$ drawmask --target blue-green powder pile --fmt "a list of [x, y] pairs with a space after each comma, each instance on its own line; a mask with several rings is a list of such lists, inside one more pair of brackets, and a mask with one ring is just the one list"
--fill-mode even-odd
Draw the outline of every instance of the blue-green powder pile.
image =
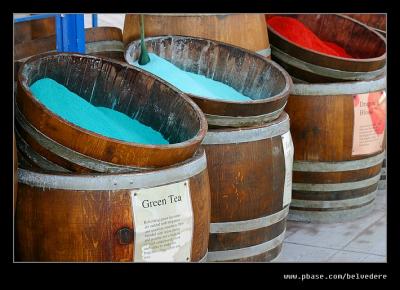
[[70, 91], [65, 87], [57, 82], [49, 78], [44, 78], [33, 83], [30, 87], [33, 94], [44, 106], [60, 117], [78, 126], [101, 135], [123, 141], [145, 144], [152, 144], [156, 145], [169, 144], [163, 137], [161, 133], [120, 112], [107, 108], [94, 106], [76, 94]]
[[150, 58], [150, 62], [142, 66], [138, 64], [138, 60], [132, 64], [145, 70], [163, 79], [176, 87], [182, 91], [194, 95], [217, 100], [238, 101], [245, 102], [252, 101], [252, 99], [240, 93], [231, 87], [225, 84], [206, 77], [202, 75], [184, 71], [166, 60], [158, 56], [153, 53], [149, 53]]

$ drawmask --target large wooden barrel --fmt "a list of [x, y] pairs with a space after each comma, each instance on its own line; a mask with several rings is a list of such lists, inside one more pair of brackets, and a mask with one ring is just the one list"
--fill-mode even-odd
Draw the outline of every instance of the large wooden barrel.
[[[266, 57], [270, 57], [270, 50], [266, 25], [263, 14], [243, 14], [144, 14], [145, 37], [165, 35], [180, 35], [204, 38], [223, 42], [257, 52]], [[125, 44], [129, 43], [140, 38], [140, 18], [139, 14], [126, 14], [125, 19], [123, 37]]]
[[[370, 81], [323, 84], [301, 84], [295, 83], [286, 109], [291, 119], [291, 130], [295, 149], [293, 171], [293, 198], [290, 206], [289, 219], [311, 222], [339, 222], [356, 219], [367, 214], [373, 209], [375, 196], [380, 175], [381, 167], [384, 156], [385, 141], [386, 99], [385, 89], [386, 83], [386, 76], [382, 78]], [[380, 111], [376, 111], [377, 106], [381, 106]], [[372, 98], [376, 93], [379, 99]]]
[[[122, 61], [124, 61], [124, 45], [122, 41], [122, 30], [116, 27], [96, 27], [94, 28], [89, 28], [85, 29], [85, 53], [91, 55], [102, 57], [106, 57]], [[41, 34], [38, 25], [35, 25], [35, 31], [39, 31], [34, 34], [35, 38], [20, 41], [18, 35], [23, 32], [19, 29], [15, 28], [14, 61], [15, 78], [16, 80], [19, 68], [29, 57], [43, 53], [52, 52], [56, 52], [56, 38], [55, 33], [45, 33], [46, 29]], [[42, 24], [40, 28], [44, 28]]]
[[[167, 60], [185, 71], [196, 73], [226, 84], [252, 99], [250, 102], [229, 101], [212, 99], [196, 95], [188, 94], [203, 111], [210, 127], [234, 127], [249, 126], [274, 120], [281, 114], [286, 104], [292, 82], [288, 74], [278, 65], [274, 62], [248, 50], [217, 41], [200, 38], [181, 36], [161, 36], [145, 38], [145, 45], [149, 51]], [[126, 63], [133, 64], [140, 56], [140, 41], [134, 41], [128, 45], [125, 55]]]
[[18, 44], [33, 40], [35, 39], [48, 37], [54, 35], [55, 35], [56, 31], [55, 26], [55, 17], [51, 17], [47, 18], [33, 20], [14, 23], [14, 44]]
[[286, 219], [289, 209], [291, 194], [291, 182], [293, 155], [293, 144], [290, 136], [288, 116], [284, 111], [279, 118], [269, 123], [252, 127], [213, 129], [209, 130], [203, 143], [207, 156], [211, 193], [211, 220], [208, 261], [227, 261], [231, 262], [260, 261], [269, 261], [277, 257], [281, 250], [286, 228]]
[[18, 167], [17, 151], [16, 146], [15, 135], [13, 135], [13, 160], [14, 168], [13, 175], [13, 192], [14, 208], [14, 212], [15, 214], [16, 206], [17, 195], [18, 185], [17, 173]]
[[364, 14], [366, 13], [358, 13], [356, 14], [344, 14], [346, 15], [369, 26], [373, 29], [385, 36], [386, 36], [386, 14], [382, 13]]
[[[31, 57], [23, 64], [18, 77], [17, 104], [16, 108], [17, 128], [25, 141], [45, 158], [71, 171], [122, 172], [163, 167], [181, 162], [193, 156], [206, 134], [207, 124], [203, 114], [198, 107], [190, 98], [163, 81], [146, 72], [123, 63], [91, 56], [67, 53], [49, 53], [49, 54]], [[147, 145], [113, 139], [84, 129], [66, 121], [50, 111], [33, 96], [29, 88], [32, 83], [44, 77], [53, 79], [96, 106], [112, 108], [136, 119], [142, 123], [160, 132], [171, 143], [167, 145]]]
[[[19, 188], [18, 211], [16, 215], [16, 250], [20, 261], [69, 261], [73, 262], [102, 261], [130, 262], [135, 261], [190, 261], [197, 262], [206, 260], [209, 230], [210, 212], [210, 197], [205, 150], [200, 150], [194, 157], [180, 164], [144, 173], [83, 175], [57, 174], [19, 169]], [[167, 249], [172, 252], [159, 253]]]
[[[303, 23], [310, 29], [320, 38], [326, 41], [334, 42], [342, 47], [351, 55], [356, 58], [346, 58], [333, 56], [304, 48], [287, 39], [274, 30], [271, 26], [268, 26], [269, 36], [272, 49], [272, 59], [277, 61], [280, 64], [288, 71], [290, 75], [298, 79], [313, 83], [339, 82], [346, 81], [369, 80], [376, 78], [385, 73], [386, 67], [386, 42], [384, 37], [367, 26], [344, 15], [334, 14], [285, 14], [281, 16], [294, 17]], [[268, 14], [267, 18], [275, 16], [274, 14]]]

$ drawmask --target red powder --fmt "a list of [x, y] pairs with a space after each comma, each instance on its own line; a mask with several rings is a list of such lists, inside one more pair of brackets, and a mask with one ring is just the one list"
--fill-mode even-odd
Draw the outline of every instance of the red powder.
[[335, 43], [330, 42], [319, 39], [319, 37], [301, 22], [296, 19], [291, 17], [273, 16], [267, 20], [267, 24], [277, 32], [286, 38], [295, 43], [303, 47], [316, 51], [334, 56], [336, 56], [348, 58], [352, 58], [344, 49]]

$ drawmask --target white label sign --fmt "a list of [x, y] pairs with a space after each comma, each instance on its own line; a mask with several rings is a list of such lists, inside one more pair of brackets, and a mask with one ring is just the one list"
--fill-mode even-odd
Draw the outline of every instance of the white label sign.
[[284, 207], [291, 202], [292, 192], [292, 170], [293, 164], [294, 148], [293, 143], [290, 132], [289, 130], [288, 132], [282, 135], [282, 143], [284, 151], [285, 163], [285, 181], [284, 188], [283, 203], [283, 207]]
[[353, 98], [354, 102], [354, 119], [353, 142], [352, 155], [372, 154], [382, 150], [385, 130], [386, 122], [386, 95], [385, 91], [375, 92], [355, 95]]
[[193, 213], [190, 194], [189, 181], [185, 181], [158, 187], [131, 191], [131, 195], [135, 228], [134, 262], [182, 262], [191, 260], [191, 252], [193, 233]]

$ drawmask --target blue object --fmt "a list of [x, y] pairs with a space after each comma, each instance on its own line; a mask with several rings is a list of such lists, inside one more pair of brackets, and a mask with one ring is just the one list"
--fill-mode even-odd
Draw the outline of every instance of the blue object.
[[66, 52], [70, 52], [85, 53], [85, 42], [84, 19], [84, 14], [66, 14], [61, 16], [62, 38], [62, 51]]
[[92, 27], [97, 27], [98, 25], [98, 15], [96, 14], [92, 14]]

